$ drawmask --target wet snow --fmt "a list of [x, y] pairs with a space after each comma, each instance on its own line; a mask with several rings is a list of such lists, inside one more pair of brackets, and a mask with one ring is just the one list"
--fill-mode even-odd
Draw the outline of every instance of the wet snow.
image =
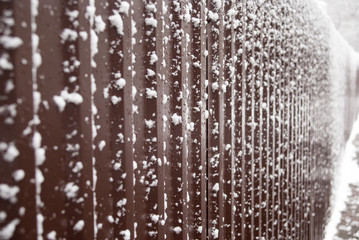
[[[229, 96], [245, 89], [241, 84], [252, 81], [254, 90], [263, 98], [263, 86], [273, 80], [275, 76], [264, 77], [251, 72], [255, 67], [262, 75], [264, 66], [258, 55], [243, 59], [224, 54], [223, 62], [219, 59], [220, 53], [226, 47], [224, 42], [214, 42], [208, 49], [200, 49], [193, 55], [185, 53], [198, 49], [191, 49], [193, 42], [192, 36], [175, 21], [174, 15], [183, 12], [179, 22], [195, 31], [207, 20], [210, 27], [201, 33], [216, 38], [221, 34], [219, 30], [220, 22], [226, 29], [239, 31], [243, 19], [226, 19], [236, 17], [239, 12], [240, 4], [223, 15], [220, 11], [227, 2], [219, 0], [210, 1], [210, 8], [205, 8], [206, 16], [202, 18], [202, 13], [194, 11], [191, 5], [173, 1], [171, 6], [164, 2], [160, 13], [157, 4], [146, 3], [143, 22], [136, 22], [133, 13], [134, 9], [127, 1], [118, 1], [114, 3], [116, 7], [107, 19], [96, 12], [95, 1], [91, 0], [85, 15], [90, 24], [90, 30], [86, 31], [79, 27], [79, 10], [65, 10], [71, 26], [64, 28], [58, 37], [63, 46], [71, 46], [66, 51], [75, 51], [78, 42], [90, 40], [91, 60], [92, 71], [87, 75], [91, 80], [91, 107], [85, 123], [91, 125], [92, 149], [97, 149], [104, 154], [106, 144], [112, 145], [107, 140], [99, 139], [102, 119], [109, 119], [101, 113], [124, 108], [126, 112], [124, 116], [117, 116], [122, 121], [130, 115], [131, 125], [124, 125], [115, 121], [110, 123], [117, 142], [125, 145], [130, 150], [118, 151], [111, 161], [111, 166], [121, 178], [110, 177], [108, 181], [119, 185], [117, 191], [125, 191], [123, 182], [131, 180], [135, 189], [143, 185], [145, 201], [161, 184], [157, 167], [166, 166], [182, 173], [182, 168], [194, 171], [188, 162], [183, 161], [191, 153], [200, 158], [202, 141], [195, 135], [205, 119], [209, 119], [209, 132], [217, 139], [227, 127], [232, 128], [236, 123], [237, 109], [232, 111], [233, 118], [221, 125], [214, 107], [233, 107], [235, 103], [222, 101], [222, 105], [215, 106], [219, 100], [213, 96]], [[41, 185], [46, 180], [43, 175], [48, 170], [41, 167], [46, 162], [46, 153], [49, 147], [47, 142], [43, 142], [39, 128], [42, 119], [38, 116], [42, 106], [47, 110], [55, 106], [60, 114], [65, 114], [68, 106], [83, 107], [86, 86], [76, 86], [84, 80], [81, 74], [76, 75], [83, 63], [75, 56], [63, 61], [63, 74], [73, 74], [67, 78], [68, 83], [78, 87], [61, 89], [47, 102], [38, 87], [38, 78], [43, 77], [36, 72], [43, 62], [36, 28], [38, 0], [31, 0], [32, 12], [33, 101], [34, 112], [33, 121], [26, 133], [33, 133], [32, 145], [34, 149], [36, 163], [35, 170], [38, 234], [40, 240], [44, 234], [42, 223], [47, 220], [42, 214]], [[221, 157], [219, 151], [225, 149], [230, 154], [235, 151], [235, 142], [243, 144], [243, 154], [257, 153], [255, 148], [249, 143], [260, 126], [254, 119], [250, 110], [268, 112], [273, 102], [279, 112], [290, 111], [288, 106], [275, 96], [256, 105], [250, 94], [245, 93], [241, 96], [236, 96], [239, 102], [246, 102], [239, 111], [246, 111], [248, 121], [245, 126], [252, 131], [254, 135], [232, 139], [232, 143], [224, 143], [220, 146], [211, 146], [208, 150], [211, 155], [209, 165], [212, 177], [216, 177]], [[235, 44], [243, 44], [243, 49], [238, 49], [238, 55], [252, 51], [254, 47], [264, 52], [261, 40], [251, 42], [241, 38], [253, 37], [260, 38], [261, 16], [254, 13], [255, 8], [249, 0], [247, 17], [250, 24], [245, 26], [247, 33], [238, 32], [234, 38]], [[106, 215], [103, 223], [98, 218], [96, 209], [103, 206], [97, 204], [96, 188], [98, 164], [103, 160], [92, 157], [92, 183], [88, 180], [86, 185], [92, 188], [93, 193], [95, 236], [106, 223], [117, 224], [120, 218], [126, 215], [127, 198], [123, 198], [116, 203], [118, 210], [117, 215]], [[150, 213], [149, 218], [153, 224], [167, 225], [167, 205], [177, 209], [194, 200], [195, 195], [183, 194], [189, 183], [180, 177], [173, 180], [181, 183], [176, 190], [184, 196], [173, 204], [173, 199], [164, 194], [163, 206], [166, 211], [162, 214]], [[80, 143], [72, 143], [78, 133], [66, 135], [68, 142], [64, 148], [74, 160], [69, 163], [71, 174], [81, 176], [84, 165], [80, 155]], [[78, 181], [73, 180], [62, 183], [61, 190], [70, 202], [83, 201], [82, 186]], [[111, 65], [106, 57], [120, 56], [120, 67], [124, 60], [129, 65], [113, 72], [107, 79], [95, 77], [104, 69], [96, 69], [102, 60], [105, 66]], [[0, 142], [0, 152], [5, 161], [9, 163], [16, 162], [20, 152], [16, 142]], [[20, 190], [18, 186], [0, 183], [0, 198], [15, 204]], [[25, 44], [18, 36], [0, 36], [0, 45], [7, 50], [15, 50]], [[204, 80], [202, 76], [193, 76], [198, 82], [193, 81], [184, 74], [194, 74], [194, 69], [201, 70], [203, 56], [208, 58], [211, 63], [209, 79]], [[14, 119], [17, 114], [16, 104], [0, 106], [0, 114], [9, 114], [6, 123], [14, 125]], [[10, 239], [19, 221], [15, 219], [0, 230], [0, 239]], [[14, 69], [14, 64], [9, 54], [5, 53], [0, 56], [0, 71], [9, 71]], [[277, 134], [282, 134], [281, 124], [286, 127], [290, 121], [274, 114], [267, 119], [280, 126], [274, 130]], [[132, 166], [133, 179], [129, 180], [124, 169], [123, 158], [124, 154], [134, 158]], [[118, 39], [110, 42], [111, 49], [106, 56], [102, 49], [109, 41], [102, 42], [104, 36], [109, 37], [106, 31], [116, 31]], [[163, 158], [157, 153], [160, 136], [152, 136], [154, 127], [163, 129], [164, 140], [161, 151], [165, 152]], [[162, 115], [157, 116], [150, 108], [144, 108], [146, 102], [165, 105]], [[228, 195], [219, 196], [220, 190], [220, 183], [216, 180], [210, 191], [210, 197], [222, 197], [227, 200]], [[163, 36], [162, 49], [157, 49], [156, 35], [166, 31], [173, 31], [173, 37]], [[134, 231], [129, 229], [121, 230], [120, 234], [123, 239], [130, 239], [137, 235], [135, 222]], [[19, 169], [11, 173], [15, 184], [25, 178], [25, 170]], [[174, 234], [182, 234], [183, 212], [177, 212], [179, 226], [174, 226], [173, 230]], [[144, 147], [140, 150], [151, 152], [145, 159], [139, 160], [136, 150], [141, 143]], [[77, 220], [72, 228], [76, 232], [82, 231], [85, 226], [84, 220]], [[139, 56], [136, 44], [152, 48], [145, 55]], [[214, 239], [219, 238], [218, 222], [214, 222], [214, 227], [209, 230]], [[12, 79], [6, 82], [6, 94], [17, 88]], [[172, 43], [178, 43], [171, 54], [176, 57], [169, 62], [166, 58]], [[270, 175], [270, 180], [283, 175], [285, 170], [275, 165], [276, 176]], [[249, 80], [243, 80], [237, 64], [242, 64]], [[180, 156], [176, 162], [166, 156], [169, 150]], [[54, 231], [46, 233], [47, 239], [56, 239], [58, 234]], [[191, 175], [194, 181], [202, 181], [198, 176], [204, 172], [196, 172]], [[160, 17], [169, 10], [170, 24]], [[151, 68], [137, 67], [140, 60], [148, 63]], [[256, 210], [254, 206], [245, 207], [251, 217]], [[182, 127], [183, 134], [177, 136], [172, 128]], [[130, 36], [131, 46], [123, 47], [122, 42]], [[280, 63], [271, 63], [274, 70], [282, 71]], [[280, 205], [271, 203], [270, 207], [276, 212], [280, 211]], [[290, 83], [289, 89], [294, 92], [301, 87]], [[254, 183], [248, 179], [248, 189], [253, 190]], [[276, 54], [285, 54], [286, 49], [278, 48]], [[98, 100], [97, 87], [105, 99]], [[149, 231], [148, 234], [155, 237], [159, 231]], [[295, 64], [287, 59], [283, 59], [283, 64]], [[157, 203], [150, 211], [159, 212]], [[0, 218], [6, 219], [6, 212], [0, 212]], [[265, 200], [257, 206], [268, 207]], [[142, 23], [148, 31], [136, 27]], [[202, 226], [195, 226], [198, 232], [202, 233]], [[265, 52], [260, 57], [267, 57], [272, 53]], [[293, 52], [299, 51], [296, 47], [289, 46]], [[282, 153], [278, 153], [279, 160], [285, 157]], [[258, 177], [258, 172], [250, 172], [253, 176]], [[185, 64], [180, 58], [189, 58]], [[102, 81], [108, 81], [102, 90]], [[279, 17], [272, 11], [273, 18]], [[130, 30], [124, 24], [131, 24]], [[172, 124], [166, 123], [170, 117]], [[144, 127], [146, 134], [140, 133]], [[197, 191], [196, 195], [201, 195], [202, 191]], [[168, 86], [176, 90], [167, 90]], [[97, 104], [104, 100], [106, 104]], [[201, 117], [199, 122], [197, 118], [199, 113]], [[106, 105], [106, 110], [99, 109]], [[270, 164], [275, 164], [276, 158]], [[280, 94], [285, 93], [277, 89]], [[302, 134], [299, 139], [304, 140]], [[242, 151], [237, 153], [242, 156]]]
[[112, 26], [116, 28], [117, 32], [119, 35], [123, 35], [124, 34], [123, 31], [123, 21], [121, 16], [118, 12], [114, 12], [114, 15], [109, 16], [108, 18]]

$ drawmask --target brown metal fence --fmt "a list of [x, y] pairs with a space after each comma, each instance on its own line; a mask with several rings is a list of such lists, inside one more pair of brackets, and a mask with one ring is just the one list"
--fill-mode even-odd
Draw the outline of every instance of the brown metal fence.
[[[243, 239], [321, 239], [329, 207], [333, 162], [339, 155], [332, 150], [334, 139], [340, 139], [344, 143], [358, 106], [349, 102], [358, 96], [355, 80], [349, 73], [342, 87], [356, 86], [354, 91], [336, 99], [332, 98], [332, 88], [328, 23], [312, 1], [294, 0], [248, 1], [150, 0], [142, 1], [86, 0], [46, 1], [0, 0], [0, 158], [0, 239]], [[333, 101], [342, 101], [346, 116], [336, 115], [332, 106]], [[346, 125], [337, 126], [333, 135], [333, 119]]]

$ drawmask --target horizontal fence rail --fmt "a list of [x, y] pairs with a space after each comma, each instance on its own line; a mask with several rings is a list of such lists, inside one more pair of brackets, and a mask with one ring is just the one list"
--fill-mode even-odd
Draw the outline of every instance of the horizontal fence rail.
[[270, 1], [230, 0], [226, 1], [174, 0], [121, 0], [12, 1], [0, 0], [0, 239], [239, 239], [243, 240], [266, 239], [321, 239], [328, 214], [333, 170], [358, 108], [359, 84], [355, 57], [345, 42], [337, 34], [315, 2], [307, 0]]

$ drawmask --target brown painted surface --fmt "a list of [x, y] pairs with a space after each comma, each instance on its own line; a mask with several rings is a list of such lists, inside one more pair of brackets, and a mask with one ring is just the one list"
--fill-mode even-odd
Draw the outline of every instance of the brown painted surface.
[[321, 239], [328, 214], [333, 166], [346, 139], [358, 109], [358, 75], [348, 58], [341, 78], [346, 80], [340, 83], [330, 77], [333, 65], [329, 43], [330, 29], [317, 7], [308, 1], [214, 1], [177, 0], [115, 1], [74, 0], [60, 1], [0, 1], [0, 239], [251, 239]]

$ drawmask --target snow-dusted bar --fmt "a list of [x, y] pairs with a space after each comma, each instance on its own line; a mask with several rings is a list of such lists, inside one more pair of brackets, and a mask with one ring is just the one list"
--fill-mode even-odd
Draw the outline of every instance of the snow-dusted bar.
[[338, 34], [315, 1], [307, 0], [270, 1], [230, 0], [128, 0], [0, 1], [0, 239], [239, 239], [244, 240], [267, 239], [321, 239], [328, 215], [333, 170], [358, 110], [359, 87], [356, 54]]

